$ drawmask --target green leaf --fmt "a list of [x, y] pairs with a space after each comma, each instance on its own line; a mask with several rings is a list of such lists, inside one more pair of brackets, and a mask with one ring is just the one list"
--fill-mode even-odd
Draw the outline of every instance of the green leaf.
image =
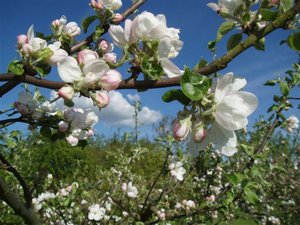
[[263, 85], [270, 86], [274, 86], [277, 82], [277, 80], [269, 80]]
[[235, 23], [231, 21], [226, 21], [228, 22], [224, 22], [223, 25], [222, 23], [218, 30], [217, 37], [216, 41], [219, 42], [223, 37], [225, 35], [229, 32], [235, 27]]
[[51, 70], [51, 66], [47, 65], [42, 66], [44, 67], [36, 67], [34, 68], [36, 71], [38, 73], [43, 77], [48, 74], [49, 74]]
[[204, 94], [206, 94], [208, 90], [210, 87], [210, 82], [208, 78], [202, 75], [193, 72], [188, 68], [186, 68], [184, 73], [182, 77], [181, 78], [180, 82], [182, 89], [183, 93], [189, 98], [194, 101], [197, 101], [203, 98]]
[[245, 219], [237, 219], [233, 221], [230, 222], [230, 225], [257, 225], [257, 223], [252, 219], [249, 218]]
[[233, 34], [229, 39], [227, 43], [227, 51], [229, 51], [235, 47], [241, 42], [243, 35], [240, 33], [236, 34]]
[[21, 75], [23, 74], [25, 70], [24, 71], [24, 66], [22, 62], [18, 60], [13, 60], [8, 66], [8, 72], [14, 73], [16, 75]]
[[294, 2], [294, 0], [280, 0], [280, 7], [284, 12], [291, 8], [293, 6]]
[[290, 91], [288, 84], [285, 82], [281, 82], [280, 84], [280, 88], [281, 92], [283, 95], [284, 96], [288, 96], [288, 95]]
[[239, 184], [239, 177], [235, 174], [230, 174], [226, 175], [227, 180], [232, 184], [235, 186]]
[[146, 77], [151, 79], [152, 80], [158, 80], [163, 74], [163, 69], [161, 65], [157, 62], [152, 59], [148, 56], [144, 56], [143, 60], [142, 61], [141, 68], [143, 73]]
[[92, 22], [94, 22], [98, 17], [96, 15], [92, 15], [94, 16], [86, 17], [82, 22], [82, 26], [84, 33], [87, 33], [88, 28]]
[[204, 59], [202, 57], [201, 59], [197, 64], [197, 65], [191, 70], [195, 72], [200, 70], [202, 68], [207, 65], [208, 62]]
[[262, 17], [262, 19], [268, 21], [273, 21], [277, 16], [279, 12], [277, 11], [276, 11], [269, 9], [262, 9], [260, 10]]
[[43, 137], [47, 138], [51, 138], [52, 133], [51, 128], [44, 126], [43, 125], [40, 129], [40, 133]]
[[252, 204], [256, 204], [256, 203], [259, 199], [258, 195], [253, 191], [249, 188], [247, 186], [244, 190], [245, 197], [247, 201], [248, 201]]
[[43, 49], [43, 50], [39, 52], [38, 58], [42, 60], [48, 60], [48, 58], [49, 58], [53, 55], [53, 51], [49, 48], [47, 48]]
[[297, 32], [292, 34], [288, 37], [287, 42], [288, 46], [292, 49], [296, 51], [300, 51], [300, 32]]
[[181, 104], [185, 105], [189, 105], [190, 101], [190, 99], [184, 95], [183, 91], [180, 89], [176, 89], [178, 90], [170, 90], [165, 93], [162, 97], [162, 100], [165, 102], [170, 102], [176, 100], [180, 102]]
[[265, 38], [263, 38], [259, 40], [254, 46], [257, 50], [264, 51], [265, 49]]

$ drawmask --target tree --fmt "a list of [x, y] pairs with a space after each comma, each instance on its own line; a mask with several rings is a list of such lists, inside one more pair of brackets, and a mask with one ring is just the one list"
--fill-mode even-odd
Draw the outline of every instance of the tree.
[[[270, 33], [280, 28], [294, 31], [283, 42], [295, 51], [299, 52], [299, 22], [300, 2], [267, 0], [259, 1], [221, 1], [207, 5], [226, 21], [219, 27], [216, 39], [208, 43], [209, 50], [215, 54], [217, 43], [228, 33], [233, 30], [240, 31], [229, 38], [227, 44], [227, 53], [209, 63], [202, 58], [193, 69], [185, 68], [183, 72], [170, 59], [178, 55], [182, 47], [178, 29], [167, 26], [165, 16], [142, 12], [132, 20], [126, 19], [147, 1], [137, 0], [122, 14], [114, 13], [123, 5], [120, 0], [92, 0], [90, 4], [96, 14], [82, 20], [82, 28], [85, 33], [94, 20], [100, 23], [94, 27], [94, 32], [82, 41], [76, 42], [75, 38], [82, 30], [75, 22], [67, 22], [65, 15], [51, 23], [52, 34], [48, 36], [35, 32], [32, 25], [26, 34], [17, 36], [20, 59], [12, 61], [8, 66], [8, 73], [0, 74], [0, 81], [5, 82], [0, 88], [0, 96], [4, 96], [22, 82], [49, 89], [59, 90], [56, 97], [48, 102], [37, 89], [32, 96], [28, 89], [19, 94], [19, 100], [15, 102], [13, 109], [3, 110], [2, 114], [13, 111], [7, 119], [0, 121], [2, 129], [16, 122], [28, 123], [31, 129], [39, 129], [41, 135], [53, 141], [64, 139], [71, 145], [84, 147], [93, 133], [93, 126], [99, 120], [94, 112], [84, 110], [74, 106], [73, 98], [78, 95], [86, 98], [101, 109], [109, 104], [109, 91], [117, 89], [132, 89], [143, 90], [166, 87], [180, 86], [182, 88], [167, 91], [162, 97], [165, 102], [177, 100], [185, 107], [173, 122], [173, 138], [168, 134], [162, 142], [166, 150], [165, 159], [161, 164], [161, 170], [146, 190], [138, 190], [133, 181], [124, 182], [123, 176], [116, 178], [116, 183], [109, 180], [106, 187], [113, 187], [122, 182], [122, 189], [128, 198], [135, 199], [138, 194], [145, 195], [140, 210], [129, 203], [134, 209], [127, 222], [140, 221], [150, 225], [160, 221], [194, 217], [200, 221], [205, 219], [201, 212], [210, 212], [212, 218], [217, 217], [218, 210], [227, 206], [229, 211], [231, 204], [244, 198], [250, 204], [258, 204], [258, 193], [262, 188], [253, 182], [260, 176], [254, 163], [258, 156], [263, 158], [264, 151], [272, 135], [277, 127], [285, 128], [291, 133], [300, 123], [296, 117], [285, 118], [283, 112], [293, 106], [288, 100], [299, 98], [290, 95], [292, 89], [300, 86], [299, 64], [295, 64], [283, 79], [279, 78], [268, 81], [265, 85], [280, 87], [281, 96], [274, 96], [274, 103], [268, 111], [273, 113], [265, 124], [259, 124], [261, 139], [255, 142], [255, 134], [244, 136], [239, 132], [248, 124], [247, 117], [257, 108], [257, 99], [255, 95], [241, 90], [246, 84], [246, 80], [229, 73], [221, 77], [215, 82], [218, 73], [243, 52], [252, 47], [260, 50], [264, 49], [264, 41]], [[182, 141], [190, 135], [192, 139], [189, 143], [189, 149], [199, 149], [200, 143], [210, 151], [217, 150], [212, 164], [205, 162], [211, 157], [201, 153], [189, 170], [199, 176], [205, 175], [207, 190], [199, 196], [186, 196], [198, 198], [199, 203], [205, 197], [209, 203], [196, 207], [194, 200], [186, 201], [180, 206], [186, 212], [174, 211], [170, 217], [163, 209], [157, 208], [162, 201], [162, 196], [174, 190], [165, 183], [160, 195], [156, 193], [159, 180], [169, 172], [172, 179], [183, 183], [184, 175], [188, 172], [183, 166], [181, 154], [175, 155], [173, 151], [175, 140]], [[35, 211], [42, 200], [36, 197], [32, 207], [33, 191], [17, 169], [9, 163], [4, 154], [0, 154], [0, 158], [4, 169], [12, 173], [22, 186], [25, 202], [16, 194], [5, 180], [0, 175], [0, 198], [10, 206], [27, 224], [41, 224]], [[127, 168], [150, 149], [142, 148], [138, 142], [136, 148], [130, 148], [132, 153], [126, 162], [117, 162], [129, 174]], [[219, 162], [227, 169], [226, 176], [218, 181], [230, 182], [212, 195], [208, 188], [214, 185], [214, 175], [220, 173]], [[237, 154], [238, 150], [245, 152], [243, 165], [231, 170], [226, 161], [220, 154], [230, 157]], [[89, 207], [88, 220], [98, 221], [104, 218], [106, 210], [97, 203]], [[108, 32], [115, 45], [122, 49], [123, 55], [117, 60], [110, 43], [103, 38]], [[3, 137], [3, 146], [8, 149], [15, 148], [18, 134], [12, 133], [7, 140]], [[53, 66], [57, 67], [59, 76], [64, 82], [52, 81], [45, 79]], [[126, 64], [130, 65], [130, 76], [125, 79], [116, 69]], [[60, 110], [53, 107], [53, 103], [62, 98], [66, 109]], [[112, 199], [103, 200], [103, 204], [118, 204], [123, 208], [121, 200]], [[68, 224], [63, 211], [61, 215], [64, 224]], [[54, 195], [47, 195], [43, 200], [54, 199]], [[70, 186], [70, 192], [78, 188], [76, 184]], [[208, 168], [213, 168], [212, 176], [207, 173]], [[136, 120], [139, 104], [136, 104]], [[11, 117], [18, 113], [20, 117]], [[253, 167], [258, 174], [253, 174]], [[139, 79], [143, 73], [144, 80]], [[153, 218], [156, 212], [158, 219]], [[124, 29], [120, 24], [124, 22]]]

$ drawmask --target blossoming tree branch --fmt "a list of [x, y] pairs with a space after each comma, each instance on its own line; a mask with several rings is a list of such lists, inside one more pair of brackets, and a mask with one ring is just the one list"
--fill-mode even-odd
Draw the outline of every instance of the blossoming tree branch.
[[[231, 31], [237, 31], [228, 40], [226, 54], [209, 62], [203, 59], [193, 68], [178, 68], [172, 61], [180, 52], [184, 45], [180, 38], [179, 28], [168, 27], [167, 18], [162, 14], [155, 15], [147, 11], [135, 12], [147, 0], [137, 0], [123, 13], [115, 13], [122, 8], [122, 0], [91, 0], [90, 4], [95, 14], [84, 19], [80, 27], [77, 22], [69, 22], [65, 14], [51, 22], [51, 34], [36, 33], [33, 25], [29, 27], [27, 33], [17, 36], [17, 49], [20, 57], [9, 64], [7, 73], [0, 74], [0, 81], [5, 82], [0, 88], [0, 97], [7, 95], [19, 84], [25, 83], [44, 88], [57, 90], [55, 98], [47, 100], [38, 90], [32, 94], [28, 88], [24, 89], [14, 103], [12, 109], [2, 111], [2, 114], [12, 111], [5, 120], [0, 121], [0, 127], [4, 128], [16, 122], [28, 123], [30, 129], [39, 129], [42, 136], [53, 140], [64, 139], [72, 146], [84, 146], [94, 134], [93, 126], [98, 122], [98, 117], [94, 111], [81, 109], [73, 101], [74, 97], [86, 98], [101, 110], [110, 104], [109, 92], [118, 89], [134, 89], [141, 90], [176, 86], [180, 88], [167, 91], [162, 97], [165, 102], [178, 101], [183, 105], [183, 110], [179, 112], [172, 125], [173, 142], [188, 140], [188, 146], [191, 151], [197, 152], [212, 147], [216, 150], [218, 157], [230, 157], [236, 154], [240, 148], [236, 133], [246, 128], [249, 116], [258, 108], [258, 100], [254, 93], [243, 91], [247, 83], [246, 79], [232, 72], [225, 74], [218, 73], [243, 52], [252, 47], [260, 50], [264, 48], [264, 42], [270, 33], [278, 29], [286, 29], [287, 37], [284, 43], [296, 52], [300, 51], [299, 15], [300, 9], [300, 1], [284, 0], [222, 0], [207, 4], [216, 14], [224, 19], [216, 34], [216, 39], [208, 43], [209, 52], [215, 53], [219, 41]], [[18, 171], [0, 154], [0, 160], [17, 179], [23, 188], [25, 203], [0, 176], [0, 198], [29, 224], [41, 224], [35, 212], [42, 210], [42, 202], [55, 198], [54, 194], [45, 194], [33, 199], [30, 189]], [[261, 143], [254, 151], [253, 155], [261, 153], [275, 129], [281, 126], [291, 133], [297, 128], [299, 121], [295, 116], [285, 119], [282, 112], [293, 106], [289, 101], [291, 89], [300, 85], [299, 64], [295, 64], [289, 78], [268, 81], [266, 85], [272, 86], [279, 85], [282, 95], [274, 98], [275, 103], [270, 109], [274, 116], [268, 130]], [[154, 181], [141, 207], [139, 219], [147, 224], [155, 224], [156, 220], [149, 222], [156, 212], [159, 220], [166, 220], [165, 209], [153, 210], [149, 199], [156, 184], [163, 172], [161, 172]], [[181, 161], [173, 157], [168, 153], [162, 171], [167, 169], [175, 182], [184, 182], [184, 177], [187, 172]], [[96, 204], [89, 206], [88, 220], [94, 222], [101, 221], [109, 209]], [[127, 197], [134, 199], [140, 194], [133, 181], [123, 182], [121, 188]], [[187, 209], [183, 216], [191, 216], [201, 212], [192, 200], [186, 200], [179, 207]], [[231, 183], [215, 194], [208, 197], [211, 202], [216, 201], [235, 187]], [[76, 37], [87, 30], [95, 20], [99, 24], [94, 27], [94, 32], [84, 40], [78, 41]], [[59, 81], [46, 80], [53, 67], [57, 67]], [[67, 196], [73, 190], [79, 188], [77, 183], [59, 192], [63, 196]], [[245, 167], [240, 170], [241, 174], [254, 165], [254, 159], [252, 155]], [[128, 75], [119, 73], [118, 68], [129, 64]], [[56, 108], [55, 102], [62, 98], [65, 104], [63, 109]], [[114, 48], [121, 48], [122, 54], [118, 55], [114, 52]], [[111, 204], [114, 200], [110, 197], [106, 204]], [[174, 214], [171, 220], [182, 216]]]

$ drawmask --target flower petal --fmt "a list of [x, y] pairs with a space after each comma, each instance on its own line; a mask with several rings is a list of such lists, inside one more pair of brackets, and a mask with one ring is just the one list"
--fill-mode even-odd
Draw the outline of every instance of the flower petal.
[[216, 112], [212, 113], [218, 123], [225, 128], [229, 130], [236, 130], [245, 127], [248, 123], [247, 117], [254, 112], [257, 107], [258, 103], [257, 97], [252, 93], [239, 91], [228, 95], [223, 98], [222, 102], [217, 105]]
[[216, 149], [222, 152], [222, 154], [226, 155], [227, 156], [231, 156], [237, 152], [237, 147], [236, 149], [237, 143], [237, 139], [235, 134], [234, 131], [232, 131], [225, 129], [221, 126], [214, 122], [209, 132], [209, 136], [210, 140], [213, 144], [215, 144]]
[[80, 78], [82, 73], [78, 64], [76, 60], [72, 57], [68, 56], [58, 62], [58, 71], [59, 75], [64, 82], [68, 83], [72, 83], [75, 81], [80, 80]]
[[162, 61], [160, 61], [164, 71], [169, 78], [174, 77], [179, 76], [183, 74], [183, 71], [178, 68], [175, 64], [168, 59], [164, 59], [166, 58], [162, 59], [160, 60]]
[[86, 76], [89, 73], [91, 73], [95, 75], [100, 79], [102, 75], [103, 75], [110, 69], [108, 65], [102, 60], [95, 60], [86, 64], [83, 69], [83, 72]]
[[247, 82], [246, 79], [237, 77], [234, 77], [234, 74], [231, 72], [225, 75], [218, 80], [215, 93], [215, 101], [216, 103], [220, 103], [224, 97], [226, 95], [230, 92], [235, 92], [239, 90], [245, 86]]
[[109, 33], [111, 37], [113, 40], [113, 41], [118, 47], [123, 48], [125, 46], [126, 42], [124, 30], [120, 25], [111, 25], [109, 29]]
[[35, 26], [31, 25], [27, 32], [28, 43], [29, 42], [32, 40], [33, 40], [34, 36], [34, 27]]

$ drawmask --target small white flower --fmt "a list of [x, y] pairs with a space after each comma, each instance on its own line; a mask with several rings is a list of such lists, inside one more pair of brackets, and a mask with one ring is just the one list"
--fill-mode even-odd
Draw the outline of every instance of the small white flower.
[[128, 197], [131, 198], [136, 198], [138, 194], [138, 191], [136, 187], [132, 185], [132, 182], [127, 183], [129, 184], [123, 183], [122, 186], [122, 191], [127, 194]]
[[170, 164], [169, 165], [170, 172], [172, 177], [176, 180], [182, 181], [184, 179], [183, 176], [186, 172], [186, 171], [183, 167], [181, 162], [177, 161], [179, 162], [174, 162]]
[[296, 130], [299, 126], [299, 121], [297, 117], [295, 116], [290, 116], [286, 121], [286, 130], [290, 133], [292, 133], [295, 128]]
[[99, 206], [101, 205], [98, 204], [94, 204], [89, 207], [88, 219], [91, 220], [99, 221], [104, 218], [104, 217], [106, 213], [106, 212], [105, 208]]

